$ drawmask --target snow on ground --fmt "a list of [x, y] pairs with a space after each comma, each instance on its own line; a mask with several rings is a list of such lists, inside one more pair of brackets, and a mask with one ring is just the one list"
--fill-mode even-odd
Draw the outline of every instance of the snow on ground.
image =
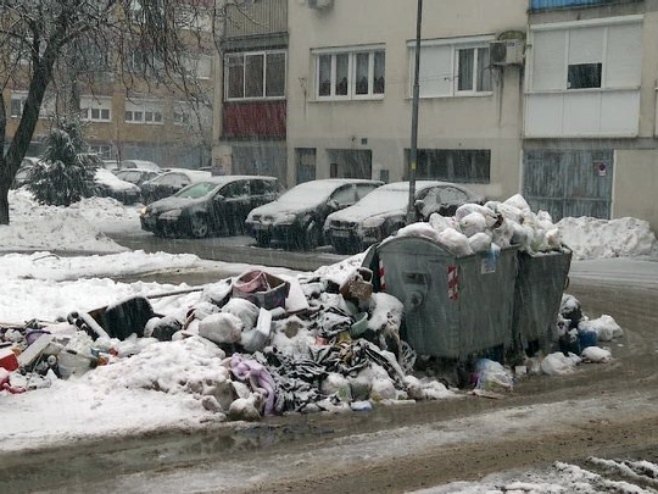
[[605, 220], [588, 217], [569, 217], [561, 219], [557, 224], [564, 243], [572, 249], [576, 259], [585, 259], [623, 257], [633, 257], [651, 255], [656, 247], [656, 237], [647, 221], [627, 217], [609, 220]]
[[120, 228], [134, 228], [139, 226], [138, 206], [125, 206], [114, 199], [94, 197], [81, 200], [67, 208], [62, 207], [39, 205], [28, 191], [20, 189], [9, 193], [10, 213], [10, 225], [0, 225], [0, 251], [37, 250], [116, 252], [127, 250], [105, 236], [102, 232]]
[[[633, 494], [656, 493], [653, 489], [640, 487], [632, 481], [637, 480], [644, 484], [658, 485], [655, 479], [655, 474], [658, 470], [658, 466], [646, 461], [627, 461], [603, 460], [596, 458], [589, 458], [587, 468], [563, 462], [556, 462], [548, 469], [523, 472], [514, 471], [490, 475], [478, 482], [454, 482], [446, 485], [415, 491], [411, 494], [477, 494], [485, 492], [489, 494], [509, 494], [513, 493], [524, 494], [552, 494], [578, 492], [586, 493], [611, 492]], [[610, 471], [603, 474], [592, 472], [589, 468], [602, 464], [606, 465]], [[623, 472], [630, 480], [619, 480], [614, 473]], [[644, 470], [645, 474], [635, 473]]]

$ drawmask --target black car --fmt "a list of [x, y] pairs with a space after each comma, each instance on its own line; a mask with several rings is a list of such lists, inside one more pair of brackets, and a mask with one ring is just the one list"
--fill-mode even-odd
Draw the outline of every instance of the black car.
[[277, 179], [273, 177], [259, 176], [220, 176], [209, 178], [191, 185], [181, 190], [174, 195], [155, 202], [145, 207], [140, 214], [141, 228], [162, 236], [191, 236], [195, 238], [202, 238], [214, 233], [234, 235], [241, 232], [248, 213], [255, 207], [271, 201], [277, 197], [279, 188]]
[[292, 188], [275, 201], [251, 211], [246, 221], [247, 231], [256, 238], [257, 245], [266, 246], [272, 242], [291, 247], [311, 249], [323, 243], [322, 228], [327, 215], [352, 205], [381, 185], [380, 181], [360, 179], [325, 179], [302, 183]]
[[143, 203], [147, 204], [172, 195], [190, 185], [207, 179], [211, 177], [211, 173], [195, 170], [173, 170], [162, 173], [150, 180], [144, 182], [140, 185]]
[[[338, 253], [356, 253], [371, 245], [380, 241], [392, 234], [405, 225], [409, 194], [409, 182], [398, 182], [385, 185], [351, 207], [329, 215], [324, 226], [325, 236]], [[445, 216], [453, 215], [458, 207], [466, 203], [483, 203], [483, 198], [478, 194], [458, 184], [443, 182], [422, 180], [416, 182], [414, 210], [415, 221], [427, 221], [430, 215], [435, 212]]]

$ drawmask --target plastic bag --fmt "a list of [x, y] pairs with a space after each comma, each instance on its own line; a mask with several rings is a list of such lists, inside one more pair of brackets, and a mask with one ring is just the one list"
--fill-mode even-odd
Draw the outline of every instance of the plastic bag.
[[475, 370], [477, 377], [476, 389], [492, 391], [512, 391], [514, 383], [513, 377], [511, 372], [499, 363], [488, 359], [481, 359], [476, 362]]
[[473, 254], [472, 250], [467, 237], [463, 234], [451, 228], [447, 228], [442, 232], [438, 234], [438, 242], [452, 254], [455, 256], [460, 257]]

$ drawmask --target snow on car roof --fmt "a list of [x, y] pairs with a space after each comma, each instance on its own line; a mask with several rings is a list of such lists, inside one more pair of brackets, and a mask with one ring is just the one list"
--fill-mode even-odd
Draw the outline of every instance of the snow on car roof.
[[319, 204], [325, 200], [338, 188], [343, 185], [364, 183], [369, 184], [379, 184], [382, 182], [364, 179], [320, 179], [301, 183], [286, 191], [276, 202], [294, 202], [298, 204], [310, 205]]

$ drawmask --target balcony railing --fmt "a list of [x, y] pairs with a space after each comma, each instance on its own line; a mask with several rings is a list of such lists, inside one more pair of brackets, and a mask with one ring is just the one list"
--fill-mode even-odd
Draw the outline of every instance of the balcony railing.
[[226, 38], [231, 38], [279, 33], [283, 33], [287, 32], [287, 0], [262, 0], [258, 2], [254, 2], [247, 7], [230, 6], [227, 11], [226, 28]]

